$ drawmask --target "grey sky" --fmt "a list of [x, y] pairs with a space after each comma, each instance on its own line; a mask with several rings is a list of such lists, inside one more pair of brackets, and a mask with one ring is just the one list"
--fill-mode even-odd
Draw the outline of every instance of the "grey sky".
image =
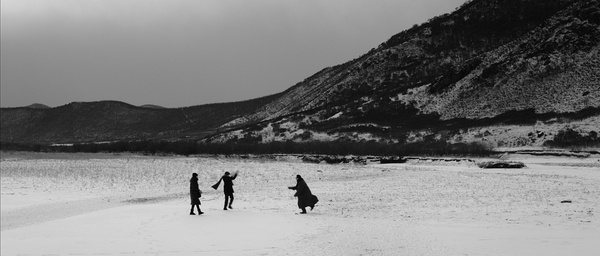
[[1, 0], [1, 107], [14, 107], [40, 103], [53, 107], [77, 101], [119, 100], [135, 105], [152, 104], [168, 107], [179, 107], [250, 99], [280, 92], [322, 69], [358, 57], [395, 34], [438, 15], [452, 11], [466, 0], [25, 0]]

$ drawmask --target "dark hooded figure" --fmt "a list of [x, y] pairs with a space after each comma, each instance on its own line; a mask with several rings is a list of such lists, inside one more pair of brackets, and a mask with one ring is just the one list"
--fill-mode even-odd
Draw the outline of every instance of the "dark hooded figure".
[[195, 215], [194, 210], [194, 206], [196, 206], [199, 215], [203, 214], [203, 213], [200, 209], [200, 204], [201, 204], [200, 200], [201, 194], [202, 193], [199, 188], [198, 183], [197, 173], [193, 173], [191, 178], [190, 181], [190, 192], [191, 204], [190, 215]]
[[307, 214], [305, 207], [310, 207], [311, 211], [312, 211], [315, 205], [318, 201], [317, 197], [311, 193], [311, 191], [306, 183], [303, 178], [299, 174], [296, 177], [297, 182], [296, 186], [292, 187], [288, 187], [289, 189], [296, 190], [294, 196], [298, 198], [298, 207], [303, 211], [299, 214]]
[[229, 210], [226, 208], [232, 209], [232, 204], [234, 200], [233, 192], [234, 193], [233, 187], [233, 183], [232, 181], [236, 178], [238, 174], [237, 172], [232, 176], [231, 177], [229, 172], [225, 172], [225, 173], [221, 178], [216, 184], [212, 186], [216, 190], [222, 180], [224, 184], [224, 193], [225, 197], [224, 206], [223, 210]]

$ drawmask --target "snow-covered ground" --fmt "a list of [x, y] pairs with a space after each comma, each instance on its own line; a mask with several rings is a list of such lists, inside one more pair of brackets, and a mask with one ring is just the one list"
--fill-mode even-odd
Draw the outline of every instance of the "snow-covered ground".
[[[522, 161], [528, 166], [524, 169], [481, 169], [471, 162], [422, 161], [403, 164], [345, 164], [335, 165], [302, 163], [293, 157], [277, 160], [212, 157], [171, 157], [100, 154], [43, 154], [2, 152], [1, 168], [1, 255], [12, 255], [597, 255], [600, 248], [600, 158], [541, 157], [521, 155], [503, 156], [509, 160]], [[293, 192], [286, 187], [294, 185], [296, 173], [302, 175], [320, 200], [314, 211], [299, 216]], [[222, 211], [222, 187], [217, 191], [210, 188], [225, 171], [240, 171], [234, 183], [235, 195], [234, 210]], [[192, 172], [198, 172], [202, 192], [202, 210], [207, 214], [199, 216], [189, 216], [189, 180]]]

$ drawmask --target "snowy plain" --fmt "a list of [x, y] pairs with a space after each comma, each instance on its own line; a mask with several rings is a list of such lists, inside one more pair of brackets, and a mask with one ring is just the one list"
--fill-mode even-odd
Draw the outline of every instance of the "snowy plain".
[[[505, 159], [525, 162], [525, 169], [481, 169], [473, 162], [417, 160], [402, 164], [324, 164], [304, 163], [293, 156], [275, 158], [229, 158], [221, 156], [146, 156], [131, 154], [66, 154], [1, 152], [1, 255], [385, 255], [598, 255], [600, 249], [600, 158], [596, 155], [586, 158], [533, 156], [516, 154], [507, 155]], [[293, 192], [286, 187], [295, 185], [295, 174], [301, 174], [320, 201], [314, 210], [299, 216]], [[234, 182], [235, 200], [232, 210], [223, 211], [222, 187], [216, 191], [209, 187], [226, 171], [240, 173]], [[189, 216], [189, 180], [193, 171], [199, 174], [203, 215]]]

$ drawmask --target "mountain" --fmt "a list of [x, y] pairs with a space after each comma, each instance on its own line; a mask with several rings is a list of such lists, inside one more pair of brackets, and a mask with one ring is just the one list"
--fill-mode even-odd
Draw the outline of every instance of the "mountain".
[[161, 106], [150, 104], [144, 104], [146, 105], [142, 105], [139, 107], [145, 108], [160, 109], [164, 109], [166, 108]]
[[85, 102], [76, 102], [54, 108], [42, 109], [37, 109], [26, 107], [0, 109], [1, 123], [0, 133], [2, 142], [33, 144], [77, 143], [148, 139], [174, 140], [189, 139], [198, 139], [218, 131], [220, 125], [237, 117], [250, 113], [258, 107], [272, 100], [277, 94], [252, 100], [229, 103], [213, 104], [179, 108], [165, 108], [137, 107], [126, 103], [115, 101]]
[[35, 104], [32, 104], [28, 106], [26, 106], [26, 108], [43, 109], [47, 109], [51, 107], [48, 106], [43, 104], [37, 103], [33, 103]]
[[455, 12], [436, 17], [423, 24], [393, 36], [378, 47], [355, 59], [337, 66], [326, 68], [292, 87], [283, 96], [243, 119], [261, 123], [250, 128], [210, 137], [211, 141], [221, 141], [250, 139], [256, 141], [291, 140], [374, 140], [386, 142], [406, 142], [430, 139], [442, 139], [450, 141], [488, 141], [496, 146], [540, 145], [566, 126], [573, 124], [585, 133], [597, 128], [600, 103], [600, 57], [598, 53], [600, 38], [600, 12], [598, 1], [544, 1], [526, 0], [514, 1], [483, 0], [467, 2]]
[[499, 147], [538, 146], [551, 139], [562, 129], [575, 129], [583, 134], [591, 134], [600, 128], [600, 5], [598, 0], [514, 0], [473, 0], [465, 3], [453, 13], [441, 15], [393, 36], [364, 55], [337, 66], [325, 68], [281, 93], [246, 102], [217, 104], [175, 109], [141, 108], [114, 102], [74, 103], [56, 108], [39, 110], [27, 108], [1, 109], [2, 125], [1, 138], [3, 142], [51, 143], [135, 139], [192, 139], [213, 142], [325, 141], [338, 140], [371, 141], [398, 143], [434, 140], [457, 142], [483, 141]]

